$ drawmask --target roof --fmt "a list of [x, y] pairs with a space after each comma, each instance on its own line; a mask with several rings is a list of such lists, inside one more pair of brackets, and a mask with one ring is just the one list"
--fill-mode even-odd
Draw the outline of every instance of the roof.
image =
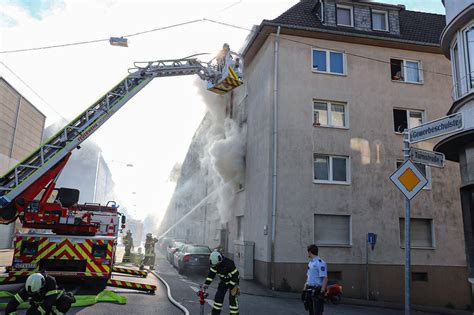
[[353, 28], [337, 26], [329, 26], [321, 22], [319, 8], [317, 0], [302, 0], [273, 20], [264, 20], [260, 25], [259, 32], [255, 33], [252, 39], [244, 50], [245, 55], [255, 39], [265, 26], [286, 28], [295, 30], [331, 33], [347, 36], [351, 36], [368, 38], [389, 41], [401, 42], [434, 47], [439, 47], [440, 39], [443, 30], [446, 24], [444, 15], [405, 10], [403, 6], [386, 5], [381, 3], [371, 3], [378, 7], [383, 6], [389, 9], [395, 9], [399, 11], [400, 30], [400, 34], [393, 34], [385, 32], [379, 32], [359, 30]]

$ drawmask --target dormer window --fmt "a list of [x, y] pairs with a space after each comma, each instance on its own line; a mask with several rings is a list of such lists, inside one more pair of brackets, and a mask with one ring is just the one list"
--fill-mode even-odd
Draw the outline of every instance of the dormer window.
[[337, 5], [337, 13], [336, 17], [337, 21], [337, 25], [344, 26], [352, 27], [354, 26], [353, 19], [353, 9], [351, 6]]
[[372, 11], [372, 28], [373, 30], [382, 31], [388, 31], [388, 15], [387, 11], [373, 10]]

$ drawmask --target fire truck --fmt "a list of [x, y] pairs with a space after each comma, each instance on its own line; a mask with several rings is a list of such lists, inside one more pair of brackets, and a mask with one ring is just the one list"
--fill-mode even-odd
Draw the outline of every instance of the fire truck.
[[52, 276], [75, 278], [87, 280], [101, 281], [111, 286], [154, 292], [155, 287], [151, 285], [114, 279], [113, 273], [123, 273], [146, 277], [146, 271], [142, 271], [114, 266], [118, 233], [125, 227], [125, 219], [114, 202], [110, 202], [105, 205], [95, 204], [78, 204], [80, 193], [77, 189], [56, 187], [56, 182], [74, 150], [79, 149], [81, 144], [97, 130], [136, 94], [155, 78], [189, 75], [198, 75], [201, 79], [206, 81], [208, 90], [215, 93], [224, 94], [242, 85], [242, 64], [228, 54], [221, 65], [202, 62], [192, 56], [182, 59], [145, 62], [136, 62], [128, 71], [128, 75], [110, 90], [18, 164], [4, 174], [0, 179], [0, 224], [9, 224], [19, 220], [23, 229], [30, 232], [16, 234], [14, 242], [14, 255], [12, 263], [4, 274], [0, 274], [0, 284], [23, 282], [30, 274], [40, 271], [45, 271]]

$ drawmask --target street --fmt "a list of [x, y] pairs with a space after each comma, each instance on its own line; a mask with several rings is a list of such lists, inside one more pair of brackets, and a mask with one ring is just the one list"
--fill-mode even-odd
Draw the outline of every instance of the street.
[[[262, 287], [250, 281], [240, 280], [241, 294], [239, 298], [240, 314], [272, 314], [276, 315], [307, 314], [299, 297], [299, 294], [291, 293], [275, 292]], [[174, 269], [164, 256], [158, 256], [157, 261], [156, 270], [163, 279], [170, 285], [173, 297], [188, 309], [191, 314], [199, 314], [200, 307], [196, 293], [199, 289], [200, 284], [204, 283], [206, 276], [197, 274], [187, 275], [179, 275], [176, 269]], [[324, 315], [344, 314], [351, 315], [372, 315], [385, 314], [390, 315], [403, 314], [404, 311], [341, 304], [335, 305], [325, 305]], [[216, 278], [209, 288], [209, 296], [205, 305], [205, 315], [211, 312], [214, 295], [219, 281]], [[226, 295], [222, 315], [229, 315], [228, 304], [228, 299]], [[419, 312], [413, 312], [413, 314], [428, 315], [431, 313]]]

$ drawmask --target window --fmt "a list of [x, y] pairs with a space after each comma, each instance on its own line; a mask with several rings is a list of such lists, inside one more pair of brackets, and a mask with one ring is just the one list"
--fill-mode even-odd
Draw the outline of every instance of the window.
[[[434, 242], [432, 219], [424, 219], [412, 218], [410, 221], [411, 245], [411, 248], [435, 248], [435, 240]], [[401, 247], [404, 247], [405, 241], [405, 223], [404, 218], [399, 218], [400, 236], [400, 241]]]
[[468, 69], [467, 81], [470, 83], [470, 89], [474, 88], [474, 25], [469, 28], [468, 29], [465, 34], [466, 38], [466, 53]]
[[349, 215], [337, 215], [315, 214], [314, 217], [314, 241], [317, 246], [352, 246], [351, 237], [351, 221]]
[[428, 282], [428, 273], [426, 272], [413, 272], [411, 273], [412, 281], [421, 282]]
[[238, 216], [236, 217], [237, 221], [237, 238], [238, 240], [242, 240], [243, 238], [243, 233], [242, 228], [243, 228], [242, 224], [243, 220], [243, 216]]
[[312, 63], [313, 71], [328, 73], [337, 74], [345, 74], [345, 54], [341, 52], [313, 49], [312, 54]]
[[[428, 181], [428, 183], [422, 188], [425, 189], [431, 189], [432, 187], [431, 175], [431, 171], [430, 167], [426, 165], [421, 163], [417, 163], [413, 162], [417, 168]], [[402, 160], [397, 160], [396, 165], [396, 169], [397, 169], [405, 162]]]
[[313, 103], [314, 108], [313, 123], [314, 126], [318, 126], [337, 127], [343, 128], [347, 127], [347, 123], [346, 104], [342, 103], [337, 103], [315, 100]]
[[342, 156], [332, 156], [326, 155], [314, 154], [314, 182], [323, 183], [341, 183], [346, 184], [350, 182], [349, 169], [349, 158]]
[[413, 83], [422, 83], [422, 78], [421, 61], [415, 61], [396, 59], [390, 59], [391, 69], [391, 75], [392, 81], [408, 82]]
[[347, 26], [352, 27], [353, 25], [353, 8], [349, 6], [347, 6], [337, 5], [337, 13], [336, 17], [337, 25], [343, 26]]
[[373, 30], [386, 31], [388, 31], [388, 15], [386, 11], [384, 11], [372, 10], [372, 26]]
[[454, 87], [456, 94], [456, 98], [459, 98], [462, 94], [461, 70], [460, 68], [459, 57], [459, 50], [458, 45], [456, 42], [451, 50], [452, 54], [451, 58], [452, 62], [452, 71], [454, 75], [453, 77], [454, 79]]
[[420, 125], [424, 122], [424, 112], [415, 110], [397, 109], [393, 109], [394, 125], [394, 131], [398, 133], [403, 133], [404, 130], [408, 128], [408, 129], [413, 128]]

